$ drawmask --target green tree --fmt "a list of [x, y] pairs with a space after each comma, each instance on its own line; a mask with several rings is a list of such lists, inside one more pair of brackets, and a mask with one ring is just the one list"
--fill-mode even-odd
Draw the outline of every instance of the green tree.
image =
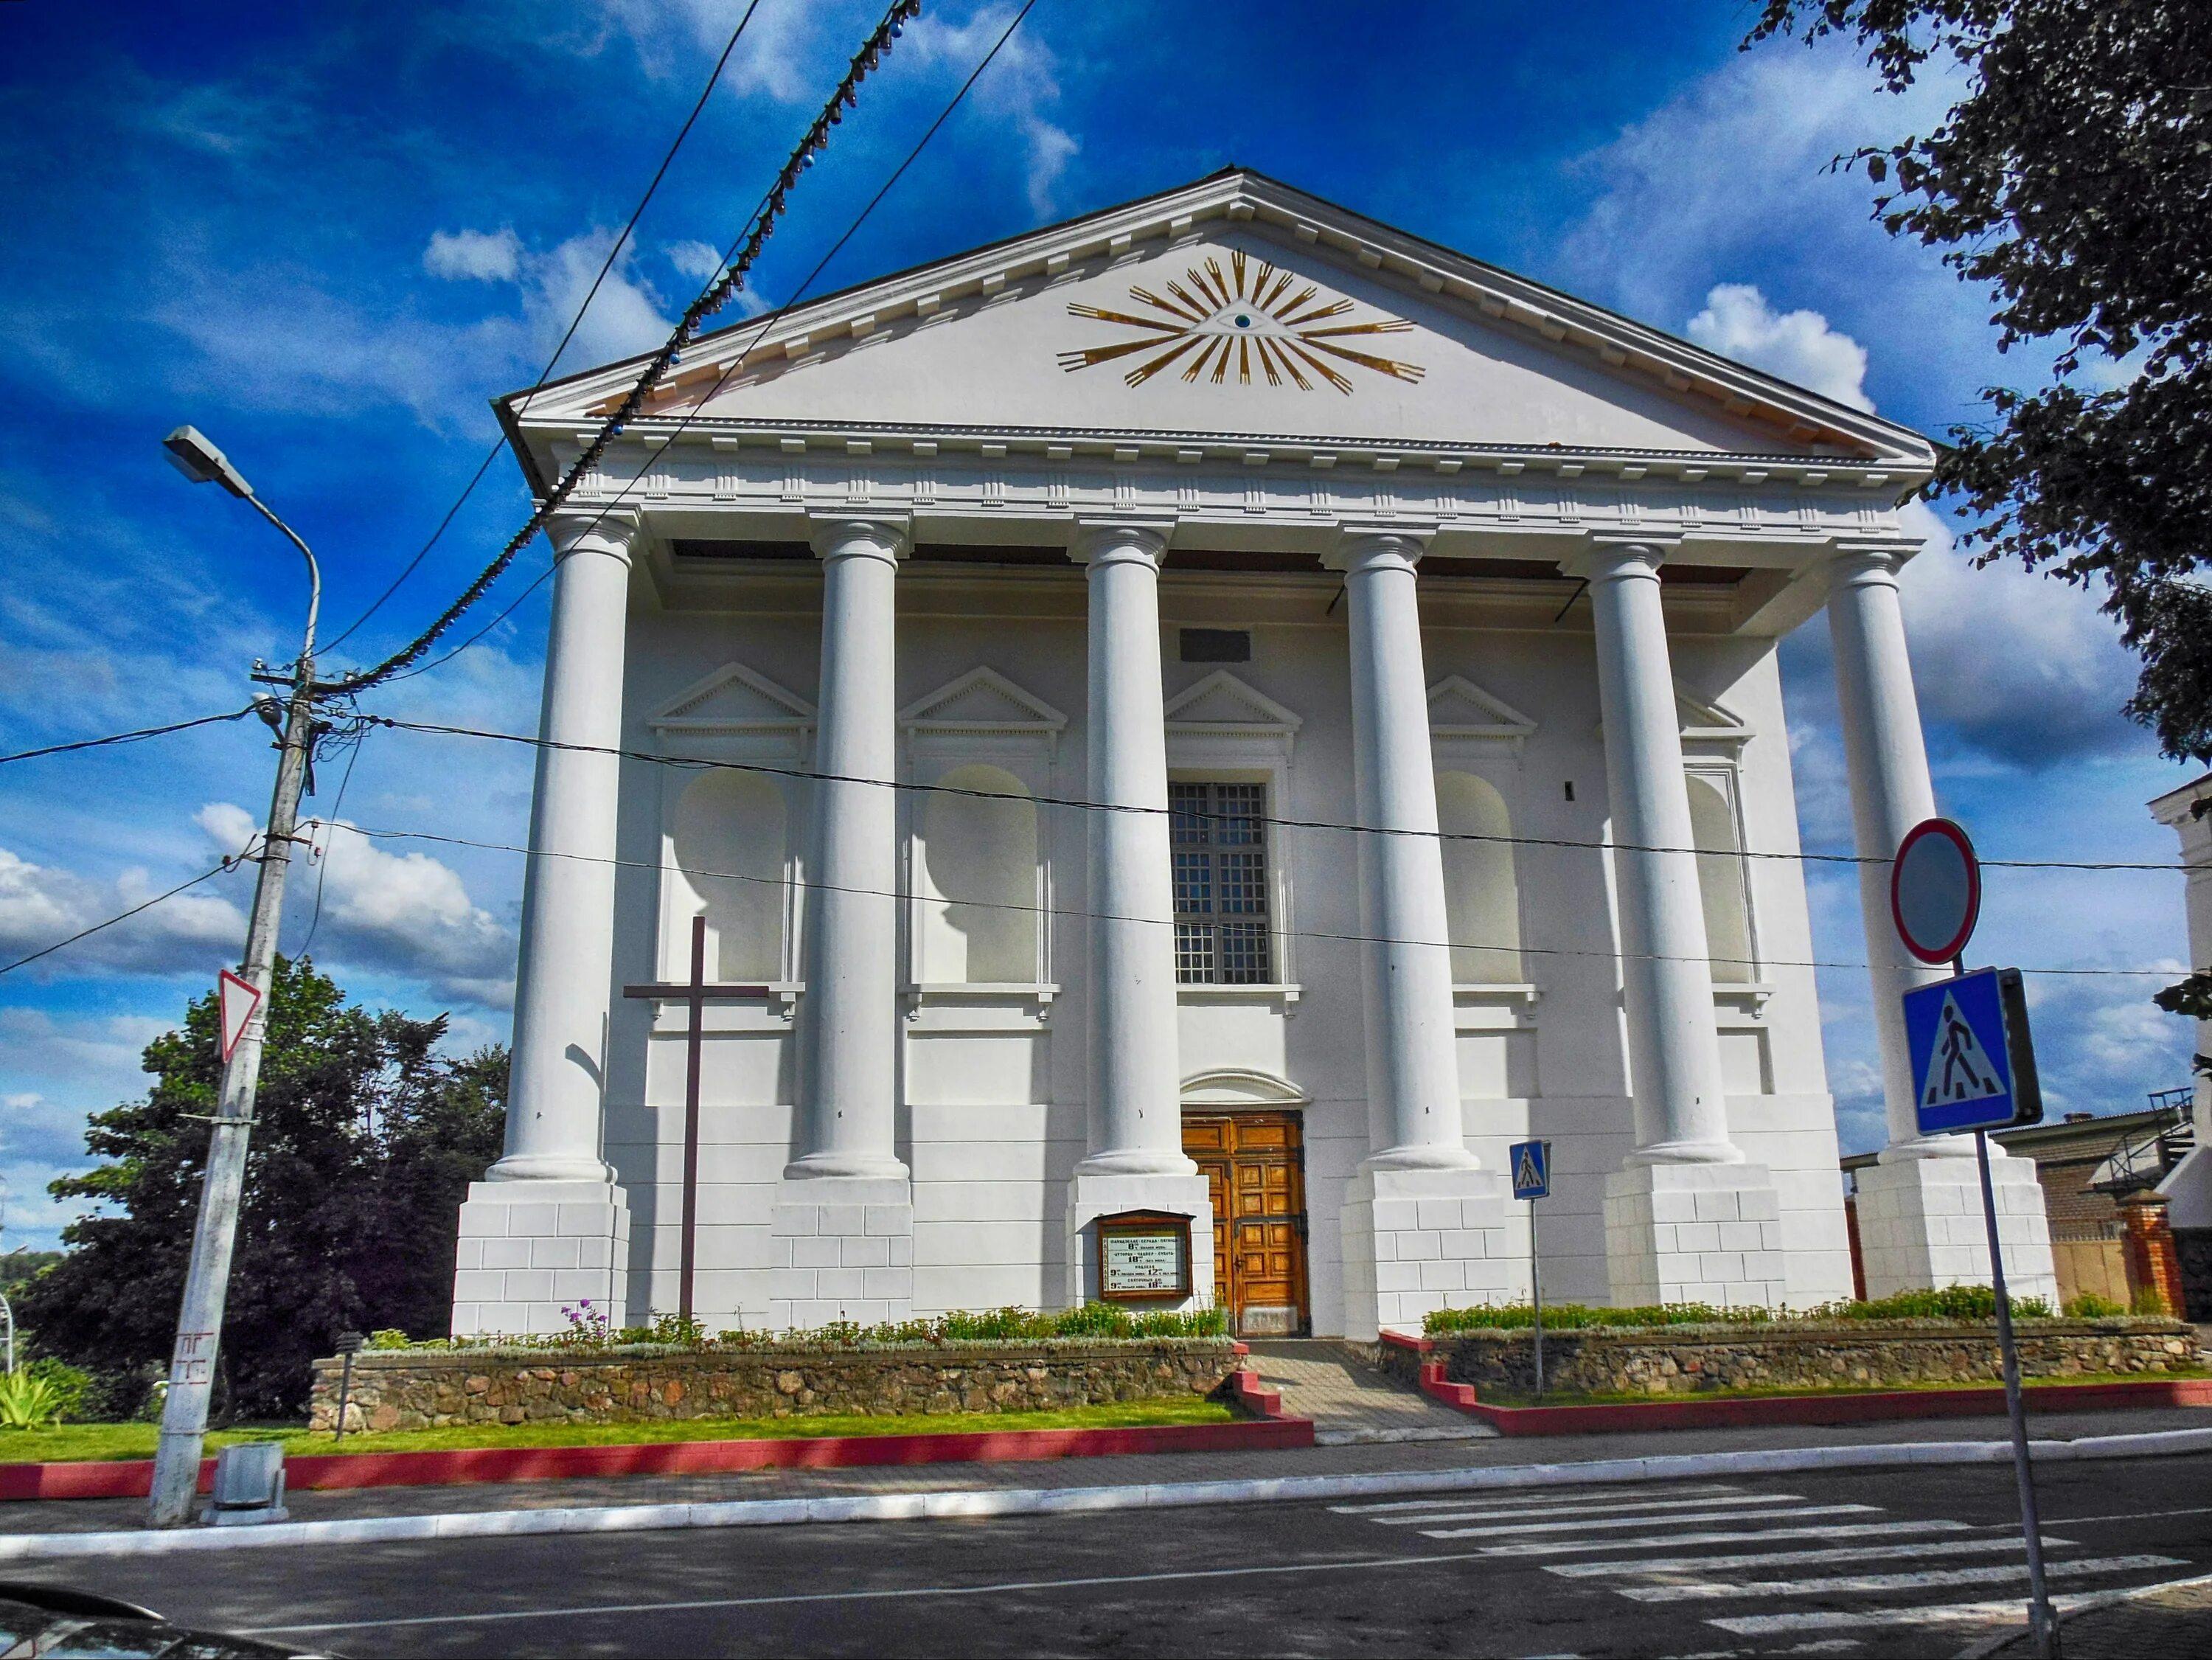
[[2201, 0], [1768, 0], [1746, 46], [1779, 34], [1855, 36], [1893, 92], [1908, 88], [1934, 58], [1961, 70], [1964, 93], [1932, 133], [1856, 155], [1881, 189], [1875, 211], [1888, 231], [1938, 247], [1963, 278], [1990, 285], [2001, 349], [2048, 341], [2059, 350], [2041, 386], [1985, 389], [1993, 421], [1957, 431], [1934, 482], [1977, 516], [1969, 537], [1983, 561], [2011, 556], [2086, 586], [2098, 581], [2142, 669], [2127, 713], [2154, 729], [2167, 755], [2212, 761], [2212, 593], [2199, 579], [2212, 538], [2212, 7]]
[[[447, 1023], [349, 1006], [341, 988], [307, 962], [277, 960], [217, 1377], [217, 1410], [230, 1416], [292, 1416], [305, 1408], [310, 1363], [342, 1329], [396, 1327], [424, 1337], [447, 1330], [457, 1212], [466, 1187], [501, 1151], [507, 1057], [495, 1048], [456, 1061], [433, 1053]], [[41, 1349], [93, 1371], [112, 1404], [125, 1405], [164, 1368], [173, 1336], [221, 1073], [216, 998], [191, 1002], [184, 1025], [147, 1047], [143, 1065], [155, 1080], [146, 1098], [94, 1116], [86, 1135], [94, 1169], [52, 1183], [55, 1196], [94, 1206], [62, 1232], [67, 1255], [25, 1288], [18, 1307]]]

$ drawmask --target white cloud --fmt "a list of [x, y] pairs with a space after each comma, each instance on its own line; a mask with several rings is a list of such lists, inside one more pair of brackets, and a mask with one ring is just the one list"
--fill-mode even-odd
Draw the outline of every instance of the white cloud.
[[703, 284], [714, 279], [724, 269], [720, 251], [702, 240], [685, 240], [667, 244], [663, 251], [669, 262], [680, 274]]
[[[1044, 113], [1060, 97], [1056, 57], [1032, 27], [1025, 27], [1009, 38], [970, 94], [979, 107], [1010, 123], [1026, 147], [1026, 190], [1032, 211], [1042, 219], [1054, 212], [1054, 193], [1069, 162], [1081, 148], [1079, 140]], [[998, 40], [1014, 15], [1014, 6], [1002, 2], [979, 7], [963, 23], [954, 25], [928, 14], [908, 29], [906, 44], [921, 61], [966, 76]]]
[[1832, 328], [1824, 315], [1807, 308], [1777, 313], [1757, 287], [1742, 283], [1722, 283], [1709, 290], [1705, 308], [1689, 319], [1686, 332], [1692, 341], [1724, 356], [1768, 373], [1848, 406], [1871, 412], [1874, 405], [1863, 389], [1869, 359], [1866, 349], [1849, 336]]
[[432, 275], [449, 280], [514, 281], [518, 272], [522, 250], [520, 239], [510, 227], [489, 233], [465, 228], [453, 233], [434, 232], [422, 258], [424, 269]]
[[[203, 891], [177, 896], [57, 952], [24, 972], [47, 976], [56, 973], [79, 974], [87, 970], [163, 975], [212, 970], [234, 958], [243, 944], [246, 918], [228, 899]], [[144, 902], [173, 883], [156, 883], [143, 867], [131, 867], [105, 883], [64, 869], [32, 863], [0, 848], [0, 952], [10, 960], [37, 952]], [[241, 836], [224, 850], [235, 853], [245, 844]]]

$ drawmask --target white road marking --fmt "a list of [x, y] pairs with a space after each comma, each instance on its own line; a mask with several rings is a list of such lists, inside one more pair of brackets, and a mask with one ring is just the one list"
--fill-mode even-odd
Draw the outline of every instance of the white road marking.
[[1915, 1534], [1975, 1532], [1984, 1529], [1961, 1521], [1940, 1520], [1769, 1528], [1751, 1531], [1718, 1531], [1679, 1535], [1656, 1535], [1615, 1540], [1544, 1540], [1484, 1548], [1486, 1555], [1510, 1557], [1613, 1549], [1675, 1548], [1714, 1543], [1756, 1542], [1782, 1539], [1866, 1538]]
[[1819, 1505], [1791, 1505], [1765, 1511], [1723, 1511], [1666, 1517], [1644, 1515], [1615, 1517], [1592, 1517], [1558, 1522], [1516, 1521], [1474, 1528], [1421, 1529], [1423, 1536], [1444, 1540], [1560, 1532], [1586, 1533], [1593, 1530], [1650, 1526], [1656, 1523], [1700, 1523], [1759, 1521], [1769, 1517], [1795, 1517], [1879, 1513], [1881, 1507], [1856, 1503]]
[[240, 1629], [252, 1635], [416, 1627], [547, 1619], [574, 1619], [809, 1604], [988, 1596], [1020, 1592], [1340, 1572], [1358, 1572], [1480, 1561], [1486, 1553], [1478, 1551], [1234, 1567], [951, 1586], [914, 1587], [618, 1604], [590, 1604], [270, 1626]]
[[[2020, 1538], [2002, 1538], [1937, 1541], [1903, 1539], [1866, 1546], [1723, 1555], [1662, 1557], [1622, 1560], [1543, 1565], [1547, 1573], [1566, 1578], [1614, 1577], [1626, 1574], [1722, 1571], [1765, 1566], [1837, 1564], [1909, 1554], [1916, 1558], [1997, 1554], [2024, 1551]], [[2043, 1541], [2046, 1550], [2073, 1546], [2075, 1541], [2046, 1535]]]
[[[1954, 1569], [1742, 1583], [1696, 1582], [1642, 1587], [1614, 1587], [1620, 1596], [1641, 1602], [1658, 1602], [1765, 1596], [1788, 1596], [1885, 1592], [1917, 1589], [2002, 1583], [2027, 1578], [2027, 1565], [2024, 1562]], [[2080, 1577], [2185, 1565], [2184, 1559], [2143, 1554], [2098, 1559], [2080, 1559], [2049, 1563], [2045, 1572], [2051, 1577]]]
[[[1894, 1627], [1917, 1624], [2026, 1623], [2026, 1600], [2017, 1599], [1901, 1608], [1889, 1608], [1738, 1616], [1708, 1620], [1706, 1623], [1743, 1636], [1778, 1635], [1802, 1631], [1845, 1629], [1856, 1627]], [[2102, 1594], [2090, 1591], [2051, 1597], [2053, 1608], [2062, 1614], [2094, 1601]]]
[[1717, 1505], [1745, 1506], [1804, 1503], [1802, 1495], [1781, 1493], [1735, 1496], [1706, 1496], [1695, 1498], [1553, 1505], [1534, 1509], [1517, 1506], [1449, 1510], [1408, 1515], [1376, 1516], [1367, 1518], [1378, 1525], [1418, 1526], [1425, 1523], [1475, 1521], [1582, 1514], [1614, 1514], [1712, 1508]]
[[[1603, 1499], [1646, 1499], [1651, 1487], [1564, 1487], [1556, 1494], [1541, 1494], [1538, 1492], [1516, 1492], [1510, 1497], [1522, 1505], [1574, 1505]], [[1328, 1505], [1337, 1516], [1379, 1516], [1395, 1510], [1443, 1510], [1467, 1503], [1467, 1494], [1437, 1494], [1431, 1499], [1393, 1499], [1377, 1505]], [[1729, 1499], [1744, 1489], [1718, 1483], [1698, 1483], [1680, 1487], [1670, 1484], [1662, 1490], [1680, 1496], [1704, 1496], [1707, 1499]]]

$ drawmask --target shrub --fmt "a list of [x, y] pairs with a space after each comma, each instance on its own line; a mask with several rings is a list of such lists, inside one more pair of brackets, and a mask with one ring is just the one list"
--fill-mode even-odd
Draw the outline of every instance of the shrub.
[[698, 1321], [668, 1313], [657, 1316], [651, 1323], [612, 1329], [607, 1316], [586, 1301], [563, 1310], [569, 1326], [564, 1333], [522, 1335], [494, 1335], [410, 1342], [398, 1332], [379, 1332], [368, 1347], [423, 1350], [491, 1348], [605, 1349], [625, 1345], [651, 1344], [704, 1351], [836, 1347], [881, 1345], [1047, 1341], [1057, 1338], [1168, 1338], [1226, 1335], [1229, 1325], [1224, 1310], [1210, 1307], [1187, 1311], [1131, 1310], [1115, 1304], [1091, 1304], [1064, 1310], [1042, 1311], [1012, 1306], [981, 1312], [955, 1310], [939, 1316], [866, 1326], [846, 1319], [817, 1329], [777, 1333], [733, 1329], [708, 1335]]
[[2167, 1316], [2172, 1313], [2164, 1298], [2154, 1286], [2146, 1286], [2136, 1288], [2132, 1297], [2132, 1312], [2139, 1316]]
[[37, 1429], [58, 1423], [78, 1408], [92, 1380], [87, 1372], [52, 1358], [43, 1358], [9, 1373], [0, 1374], [0, 1429]]
[[[1630, 1308], [1594, 1307], [1579, 1304], [1547, 1304], [1542, 1312], [1547, 1331], [1595, 1328], [1641, 1329], [1703, 1323], [1743, 1325], [1817, 1322], [1934, 1319], [1978, 1323], [1995, 1320], [1995, 1292], [1987, 1286], [1954, 1286], [1935, 1289], [1909, 1291], [1873, 1301], [1838, 1302], [1797, 1310], [1771, 1310], [1757, 1306], [1722, 1307], [1691, 1303]], [[1534, 1325], [1534, 1310], [1527, 1303], [1431, 1311], [1425, 1317], [1424, 1330], [1430, 1335], [1477, 1329], [1516, 1329]], [[2056, 1313], [2047, 1300], [2039, 1297], [2013, 1297], [2013, 1314], [2020, 1319], [2049, 1319]], [[2110, 1313], [2123, 1312], [2107, 1304]]]
[[2069, 1318], [2089, 1319], [2110, 1317], [2123, 1315], [2130, 1311], [2118, 1303], [2093, 1292], [2085, 1292], [2067, 1302], [2063, 1311]]

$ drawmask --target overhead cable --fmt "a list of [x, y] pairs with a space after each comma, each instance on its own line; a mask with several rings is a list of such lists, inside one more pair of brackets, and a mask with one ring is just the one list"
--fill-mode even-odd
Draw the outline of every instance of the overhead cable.
[[785, 164], [757, 209], [737, 258], [687, 308], [665, 343], [654, 352], [617, 410], [603, 422], [596, 436], [535, 508], [527, 521], [453, 602], [413, 641], [370, 669], [335, 681], [328, 690], [343, 694], [356, 693], [383, 682], [416, 661], [487, 592], [590, 472], [696, 335], [701, 324], [735, 294], [786, 209], [787, 197], [816, 155], [827, 148], [831, 129], [842, 122], [844, 109], [857, 106], [858, 88], [921, 7], [921, 0], [895, 0], [852, 59], [831, 97]]
[[[718, 59], [691, 112], [669, 146], [648, 185], [605, 258], [584, 298], [529, 391], [541, 390], [572, 339], [605, 281], [628, 244], [640, 220], [709, 99], [761, 0], [750, 1]], [[494, 442], [470, 480], [424, 544], [374, 603], [322, 648], [326, 654], [368, 622], [416, 569], [444, 533], [506, 445], [503, 436]]]
[[50, 745], [0, 756], [0, 765], [58, 754], [130, 743], [209, 725], [234, 721], [253, 712], [255, 705], [250, 703], [239, 709], [160, 726]]
[[[1025, 0], [998, 38], [903, 160], [814, 267], [780, 306], [754, 321], [752, 337], [733, 350], [727, 367], [671, 429], [638, 471], [641, 479], [689, 426], [697, 412], [716, 397], [766, 332], [796, 305], [942, 128], [1036, 4], [1037, 0]], [[550, 577], [563, 556], [556, 550], [555, 558], [536, 579], [485, 624], [455, 648], [431, 661], [407, 671], [410, 675], [428, 672], [465, 652], [491, 632]], [[621, 485], [588, 523], [594, 527], [636, 487], [635, 478]], [[572, 468], [568, 480], [578, 476]]]
[[244, 858], [243, 854], [237, 858], [227, 858], [213, 866], [166, 891], [22, 958], [0, 967], [0, 976], [4, 976], [146, 911], [229, 869]]
[[[1346, 943], [1420, 946], [1487, 952], [1627, 961], [1683, 961], [1717, 966], [1867, 970], [1865, 961], [1764, 958], [1754, 964], [1744, 959], [1527, 945], [1479, 944], [1448, 939], [1415, 939], [1336, 931], [1268, 927], [1270, 936]], [[758, 885], [910, 902], [915, 899], [1073, 920], [1127, 921], [1162, 927], [1174, 926], [1180, 918], [1135, 915], [1010, 901], [949, 899], [946, 896], [807, 881], [805, 877], [773, 876], [684, 868], [686, 878], [733, 880]], [[665, 867], [655, 861], [527, 848], [439, 833], [380, 830], [349, 824], [342, 827], [371, 839], [411, 840], [514, 854], [533, 858], [555, 858], [661, 873]], [[2172, 978], [2179, 970], [2172, 968], [2138, 969], [2039, 967], [2021, 969], [2020, 972], [2041, 976]], [[1720, 981], [1715, 989], [1724, 994], [1739, 982]]]
[[[1673, 853], [1813, 864], [1888, 866], [1893, 860], [1846, 853], [1684, 848], [1617, 842], [1364, 825], [1342, 821], [1199, 811], [1180, 807], [1094, 801], [1084, 798], [992, 791], [951, 785], [865, 777], [758, 762], [669, 754], [626, 747], [595, 745], [443, 724], [364, 714], [367, 722], [398, 730], [501, 741], [533, 748], [601, 755], [691, 770], [729, 770], [805, 781], [856, 784], [906, 793], [1020, 803], [1076, 810], [1263, 824], [1273, 828], [1400, 836], [1443, 842], [1522, 846], [1582, 851]], [[2179, 873], [2212, 868], [2181, 863], [1983, 859], [1977, 861], [1986, 868]]]

